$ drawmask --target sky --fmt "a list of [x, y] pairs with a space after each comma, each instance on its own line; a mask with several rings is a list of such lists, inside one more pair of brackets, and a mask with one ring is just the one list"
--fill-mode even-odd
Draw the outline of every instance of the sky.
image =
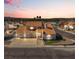
[[38, 16], [42, 16], [42, 18], [70, 18], [75, 17], [75, 0], [5, 0], [4, 3], [4, 16], [9, 17], [24, 18], [32, 18]]

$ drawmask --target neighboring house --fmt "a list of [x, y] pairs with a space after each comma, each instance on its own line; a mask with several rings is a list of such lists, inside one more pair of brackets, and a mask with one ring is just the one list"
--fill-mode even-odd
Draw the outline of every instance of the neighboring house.
[[18, 27], [13, 24], [5, 24], [5, 30], [13, 30], [17, 28]]
[[64, 30], [75, 30], [75, 22], [68, 22], [68, 24], [64, 25]]
[[68, 25], [64, 25], [64, 28], [62, 29], [67, 30], [69, 29]]
[[15, 26], [12, 24], [7, 25], [10, 27], [8, 28], [17, 28], [17, 26]]
[[65, 30], [75, 30], [75, 22], [69, 21], [65, 22], [60, 22], [62, 23], [58, 26], [61, 28]]
[[69, 24], [68, 25], [70, 30], [75, 30], [75, 22], [69, 22]]

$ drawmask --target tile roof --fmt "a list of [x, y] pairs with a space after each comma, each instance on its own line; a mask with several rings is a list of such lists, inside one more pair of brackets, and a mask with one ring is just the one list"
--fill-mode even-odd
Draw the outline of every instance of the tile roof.
[[25, 34], [23, 33], [30, 31], [25, 27], [27, 26], [21, 26], [23, 27], [19, 27], [16, 31], [16, 33], [21, 34]]
[[47, 34], [51, 35], [56, 34], [54, 30], [48, 29], [37, 29], [36, 32], [38, 32], [43, 33], [41, 32], [45, 33], [44, 32]]
[[43, 26], [42, 25], [42, 22], [40, 21], [31, 21], [27, 22], [22, 23], [28, 26], [39, 27]]

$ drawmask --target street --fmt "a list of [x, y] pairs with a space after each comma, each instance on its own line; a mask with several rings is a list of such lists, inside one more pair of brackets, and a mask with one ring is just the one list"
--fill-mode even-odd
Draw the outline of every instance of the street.
[[51, 48], [45, 47], [47, 48], [5, 48], [5, 59], [75, 59], [75, 52], [74, 48], [55, 48], [49, 47]]
[[62, 37], [66, 37], [66, 38], [75, 40], [75, 35], [70, 33], [64, 32], [66, 31], [58, 30], [58, 29], [54, 27], [54, 28], [56, 32], [57, 33], [61, 35]]

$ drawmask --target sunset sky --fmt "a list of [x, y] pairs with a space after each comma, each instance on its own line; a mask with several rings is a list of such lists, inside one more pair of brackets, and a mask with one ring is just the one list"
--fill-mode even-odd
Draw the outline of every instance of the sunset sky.
[[9, 17], [25, 18], [32, 18], [36, 16], [42, 16], [44, 18], [68, 18], [75, 17], [75, 0], [5, 0], [4, 4], [5, 4], [4, 12], [4, 16]]

